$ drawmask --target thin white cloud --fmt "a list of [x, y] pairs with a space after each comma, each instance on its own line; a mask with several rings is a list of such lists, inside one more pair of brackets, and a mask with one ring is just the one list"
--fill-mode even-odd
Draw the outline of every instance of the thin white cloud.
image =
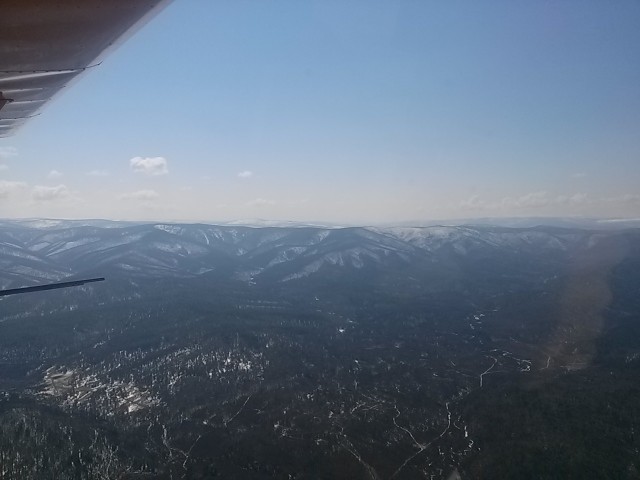
[[520, 208], [538, 208], [548, 206], [552, 202], [547, 191], [539, 191], [530, 193], [529, 193], [518, 198], [514, 201], [514, 206]]
[[487, 208], [488, 205], [483, 201], [482, 201], [478, 195], [474, 195], [466, 199], [461, 201], [459, 206], [463, 209], [468, 210], [481, 210]]
[[153, 190], [141, 190], [133, 192], [124, 194], [118, 196], [118, 199], [123, 200], [148, 201], [154, 200], [159, 198], [159, 194]]
[[253, 177], [253, 172], [248, 170], [245, 170], [240, 172], [236, 175], [240, 178], [250, 178], [252, 175]]
[[589, 202], [588, 194], [583, 193], [577, 193], [569, 196], [565, 195], [561, 195], [555, 198], [553, 202], [555, 204], [567, 204], [573, 206], [581, 205]]
[[167, 160], [163, 157], [135, 157], [130, 160], [130, 165], [134, 172], [155, 176], [168, 174], [168, 165]]
[[532, 192], [518, 197], [505, 197], [498, 201], [485, 201], [476, 194], [460, 202], [459, 207], [465, 210], [492, 210], [497, 211], [518, 209], [523, 210], [537, 209], [562, 205], [575, 207], [593, 202], [586, 193], [577, 193], [570, 195], [559, 195], [554, 197], [545, 191]]
[[59, 178], [63, 176], [63, 175], [60, 171], [53, 169], [55, 170], [51, 170], [48, 175], [48, 178], [53, 179]]
[[93, 170], [91, 171], [86, 173], [87, 176], [100, 177], [105, 177], [110, 175], [109, 172], [108, 172], [104, 170]]
[[633, 204], [640, 203], [640, 194], [632, 194], [626, 193], [628, 194], [623, 194], [618, 196], [605, 198], [602, 200], [607, 203], [622, 204]]
[[622, 201], [625, 203], [640, 203], [640, 195], [636, 194], [626, 194], [622, 196]]
[[269, 200], [261, 198], [257, 198], [255, 199], [250, 201], [245, 205], [252, 207], [260, 207], [270, 205], [275, 205], [276, 202], [272, 200]]
[[571, 178], [577, 179], [582, 178], [588, 177], [587, 176], [587, 174], [583, 172], [578, 172], [573, 174], [572, 173]]
[[34, 186], [32, 193], [32, 198], [36, 201], [42, 202], [59, 200], [66, 199], [70, 197], [70, 191], [66, 185], [61, 184], [56, 186], [51, 187], [47, 186]]
[[0, 181], [0, 198], [6, 198], [15, 192], [23, 189], [27, 187], [27, 183], [16, 181]]
[[0, 158], [5, 159], [12, 157], [14, 157], [18, 155], [18, 151], [16, 147], [8, 146], [3, 146], [5, 147], [0, 147]]
[[0, 164], [0, 171], [5, 171], [9, 169], [9, 166], [5, 164]]

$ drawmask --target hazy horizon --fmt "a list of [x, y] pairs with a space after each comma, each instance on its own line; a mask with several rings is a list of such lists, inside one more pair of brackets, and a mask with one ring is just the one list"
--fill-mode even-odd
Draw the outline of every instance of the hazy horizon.
[[138, 225], [153, 224], [198, 225], [223, 226], [227, 227], [238, 226], [257, 228], [272, 227], [283, 228], [290, 227], [294, 228], [301, 227], [338, 229], [343, 228], [423, 228], [444, 226], [449, 227], [480, 226], [507, 228], [517, 228], [554, 227], [584, 229], [604, 229], [609, 230], [633, 228], [640, 228], [640, 218], [603, 218], [581, 217], [483, 217], [431, 220], [415, 220], [392, 222], [364, 223], [349, 223], [345, 222], [276, 220], [259, 218], [226, 220], [194, 219], [123, 219], [91, 218], [10, 217], [0, 217], [0, 222], [31, 226], [37, 228], [53, 228], [76, 223], [84, 225], [102, 226], [109, 223]]

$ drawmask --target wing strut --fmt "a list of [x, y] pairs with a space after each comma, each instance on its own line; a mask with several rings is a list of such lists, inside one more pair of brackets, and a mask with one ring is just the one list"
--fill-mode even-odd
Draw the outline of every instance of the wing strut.
[[26, 293], [47, 290], [57, 289], [83, 285], [87, 283], [103, 281], [106, 279], [101, 277], [99, 278], [95, 278], [63, 282], [34, 286], [11, 289], [3, 290], [0, 291], [0, 297], [10, 295]]

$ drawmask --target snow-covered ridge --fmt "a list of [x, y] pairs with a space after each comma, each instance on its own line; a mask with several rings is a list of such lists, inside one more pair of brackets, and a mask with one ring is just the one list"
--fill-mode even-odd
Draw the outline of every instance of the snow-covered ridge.
[[640, 236], [639, 230], [597, 231], [551, 227], [513, 228], [478, 226], [460, 226], [339, 228], [309, 227], [257, 227], [193, 224], [181, 224], [109, 225], [104, 227], [66, 222], [58, 229], [49, 221], [41, 228], [35, 228], [36, 222], [4, 221], [0, 233], [0, 281], [5, 285], [16, 283], [37, 283], [38, 278], [46, 279], [88, 272], [102, 272], [144, 276], [189, 276], [226, 274], [230, 278], [253, 282], [267, 278], [271, 281], [288, 281], [309, 277], [319, 272], [340, 269], [366, 272], [373, 268], [406, 268], [446, 261], [450, 263], [467, 256], [471, 258], [493, 256], [500, 258], [511, 255], [565, 255], [577, 250], [597, 249], [613, 238], [622, 238], [626, 235]]

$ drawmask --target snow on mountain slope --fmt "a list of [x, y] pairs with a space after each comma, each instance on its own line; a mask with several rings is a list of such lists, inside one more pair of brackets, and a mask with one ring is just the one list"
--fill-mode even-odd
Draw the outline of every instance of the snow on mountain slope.
[[[65, 221], [61, 229], [51, 222], [45, 222], [46, 228], [33, 228], [37, 221], [19, 222], [2, 221], [0, 232], [0, 253], [1, 279], [5, 286], [15, 282], [34, 283], [40, 279], [61, 278], [73, 274], [107, 272], [114, 274], [155, 277], [213, 275], [250, 281], [288, 281], [305, 278], [324, 272], [344, 270], [370, 275], [375, 271], [429, 268], [438, 263], [454, 266], [467, 256], [473, 259], [485, 259], [488, 265], [508, 259], [528, 258], [538, 261], [596, 248], [612, 236], [622, 234], [615, 231], [592, 231], [546, 227], [526, 228], [510, 228], [478, 226], [388, 227], [384, 228], [321, 228], [300, 226], [284, 228], [272, 227], [220, 226], [200, 224], [109, 224], [105, 227]], [[630, 230], [628, 234], [638, 236], [638, 231]]]
[[508, 248], [521, 250], [530, 248], [539, 249], [553, 249], [565, 250], [571, 246], [575, 246], [588, 237], [592, 237], [598, 234], [585, 231], [537, 228], [519, 229], [511, 229], [499, 227], [438, 226], [434, 227], [395, 227], [376, 229], [371, 230], [397, 238], [424, 250], [435, 252], [444, 247], [456, 248], [460, 252], [467, 252], [479, 247]]

